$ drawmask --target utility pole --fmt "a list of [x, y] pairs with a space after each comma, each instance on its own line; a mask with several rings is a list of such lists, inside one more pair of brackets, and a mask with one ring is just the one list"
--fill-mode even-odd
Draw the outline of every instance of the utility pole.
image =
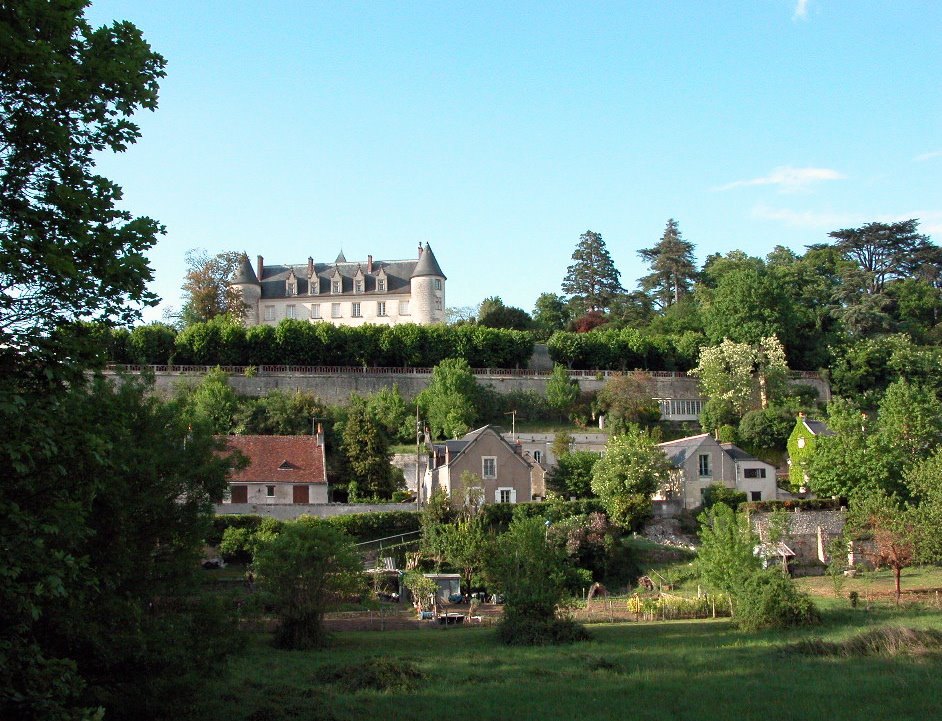
[[416, 488], [416, 510], [421, 512], [421, 493], [420, 470], [420, 443], [422, 427], [419, 414], [419, 403], [416, 399], [416, 468], [415, 472]]
[[517, 412], [515, 409], [509, 412], [503, 414], [512, 416], [512, 436], [515, 443], [517, 439], [515, 431], [515, 420]]

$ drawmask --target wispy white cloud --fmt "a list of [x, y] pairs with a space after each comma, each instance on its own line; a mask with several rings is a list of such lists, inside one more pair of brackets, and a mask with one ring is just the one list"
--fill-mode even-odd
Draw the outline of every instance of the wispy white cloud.
[[844, 179], [844, 175], [835, 170], [827, 168], [797, 168], [789, 166], [783, 166], [774, 169], [769, 175], [757, 178], [736, 181], [714, 188], [715, 191], [725, 191], [739, 187], [760, 186], [770, 185], [777, 186], [784, 192], [793, 192], [807, 188], [811, 184], [823, 181]]
[[793, 16], [793, 19], [799, 20], [803, 20], [807, 18], [808, 6], [810, 0], [797, 0]]
[[759, 204], [752, 208], [752, 215], [756, 218], [781, 222], [792, 227], [830, 230], [835, 228], [853, 226], [853, 217], [849, 214], [834, 212], [797, 211], [791, 209], [771, 207], [763, 204]]
[[942, 157], [942, 150], [938, 150], [922, 154], [915, 157], [914, 160], [918, 162], [926, 161], [932, 159], [939, 157]]

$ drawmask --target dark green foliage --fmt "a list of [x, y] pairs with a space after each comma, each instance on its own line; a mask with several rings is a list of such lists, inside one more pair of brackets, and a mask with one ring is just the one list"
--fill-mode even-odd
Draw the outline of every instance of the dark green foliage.
[[605, 512], [601, 502], [596, 499], [587, 499], [574, 501], [549, 501], [521, 504], [485, 504], [481, 510], [482, 516], [485, 520], [488, 527], [499, 533], [506, 531], [514, 518], [539, 518], [552, 523], [575, 516], [581, 516], [597, 512]]
[[572, 256], [573, 264], [568, 267], [566, 275], [562, 283], [562, 292], [570, 296], [570, 304], [580, 312], [609, 309], [615, 298], [623, 292], [619, 281], [620, 273], [615, 267], [601, 234], [588, 230], [582, 235]]
[[749, 578], [736, 595], [736, 602], [734, 619], [738, 627], [747, 631], [752, 631], [765, 628], [785, 628], [815, 624], [820, 622], [820, 614], [808, 595], [798, 590], [790, 578], [777, 569], [769, 569], [754, 574]]
[[346, 457], [348, 498], [352, 501], [373, 500], [389, 500], [395, 490], [399, 490], [397, 481], [401, 481], [401, 476], [397, 479], [390, 464], [392, 455], [389, 449], [389, 439], [385, 431], [361, 399], [351, 404], [343, 426], [342, 449]]
[[787, 648], [791, 652], [804, 655], [845, 658], [866, 657], [871, 656], [893, 658], [904, 656], [924, 657], [929, 656], [938, 656], [942, 651], [942, 632], [934, 629], [920, 629], [896, 626], [891, 626], [861, 632], [844, 641], [830, 642], [814, 639], [800, 641]]
[[737, 427], [740, 419], [731, 401], [725, 398], [721, 398], [715, 397], [708, 400], [703, 406], [699, 418], [699, 422], [704, 431], [708, 432], [712, 432], [722, 427], [727, 426]]
[[568, 618], [554, 618], [547, 621], [538, 620], [527, 616], [517, 617], [505, 614], [498, 626], [498, 637], [504, 644], [514, 646], [529, 646], [566, 645], [589, 640], [591, 636], [584, 626]]
[[276, 645], [293, 650], [307, 649], [325, 645], [327, 638], [323, 625], [324, 613], [344, 599], [356, 595], [364, 586], [361, 558], [349, 536], [325, 523], [290, 523], [284, 525], [280, 532], [256, 551], [254, 567], [256, 571], [259, 588], [264, 597], [273, 607], [281, 623], [275, 635]]
[[534, 336], [541, 341], [545, 341], [555, 332], [564, 330], [571, 319], [571, 312], [563, 297], [550, 293], [543, 293], [537, 298], [532, 316]]
[[505, 305], [500, 297], [494, 296], [484, 300], [478, 309], [477, 320], [478, 325], [490, 328], [499, 328], [525, 331], [531, 329], [532, 321], [529, 315], [522, 309]]
[[659, 307], [666, 308], [681, 300], [691, 289], [692, 284], [698, 275], [694, 262], [693, 244], [682, 239], [676, 220], [670, 218], [660, 240], [653, 248], [638, 250], [639, 256], [648, 263], [652, 272], [639, 280], [640, 288], [647, 293]]
[[470, 431], [479, 417], [478, 403], [480, 395], [477, 381], [466, 361], [462, 359], [448, 359], [438, 364], [435, 368], [428, 386], [419, 395], [417, 400], [429, 425], [434, 438], [456, 438]]
[[777, 449], [784, 450], [787, 444], [789, 436], [794, 428], [797, 413], [793, 408], [778, 406], [772, 406], [768, 408], [747, 412], [739, 423], [738, 436], [741, 442], [755, 449]]
[[395, 536], [401, 534], [410, 534], [419, 530], [421, 514], [417, 512], [405, 511], [387, 511], [334, 516], [324, 519], [324, 522], [342, 531], [358, 542], [370, 541]]
[[594, 497], [591, 487], [592, 471], [601, 454], [591, 451], [574, 451], [557, 458], [557, 464], [547, 473], [546, 482], [549, 489], [565, 498], [589, 498]]
[[549, 643], [569, 643], [586, 637], [578, 631], [580, 627], [564, 621], [562, 626], [557, 616], [557, 607], [564, 597], [566, 580], [566, 563], [565, 552], [547, 541], [547, 526], [538, 518], [516, 518], [506, 532], [498, 538], [496, 551], [490, 557], [487, 572], [496, 590], [505, 596], [504, 614], [500, 623], [499, 636], [506, 644], [525, 645], [539, 645]]
[[819, 510], [839, 510], [844, 503], [840, 498], [816, 498], [812, 499], [798, 499], [778, 501], [763, 501], [747, 502], [743, 508], [753, 512], [768, 512], [780, 509], [791, 510], [804, 510], [808, 511]]
[[768, 273], [763, 267], [732, 270], [722, 275], [716, 287], [708, 295], [703, 313], [704, 328], [711, 341], [717, 344], [727, 338], [736, 342], [757, 343], [763, 339], [775, 335], [788, 347], [793, 339], [793, 313], [790, 300], [774, 276]]
[[653, 379], [644, 373], [618, 374], [608, 379], [596, 398], [596, 405], [605, 416], [606, 427], [610, 433], [623, 433], [631, 426], [651, 427], [660, 419], [661, 414], [659, 405], [653, 398], [655, 387]]
[[734, 510], [738, 509], [740, 505], [747, 501], [747, 494], [721, 484], [713, 484], [704, 488], [703, 499], [703, 510], [707, 510], [717, 504], [722, 503]]

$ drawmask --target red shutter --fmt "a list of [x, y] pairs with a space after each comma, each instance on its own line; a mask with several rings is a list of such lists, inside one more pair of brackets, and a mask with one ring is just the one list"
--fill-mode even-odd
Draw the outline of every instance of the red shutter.
[[309, 486], [305, 485], [295, 485], [293, 488], [293, 503], [298, 504], [306, 504], [310, 503]]

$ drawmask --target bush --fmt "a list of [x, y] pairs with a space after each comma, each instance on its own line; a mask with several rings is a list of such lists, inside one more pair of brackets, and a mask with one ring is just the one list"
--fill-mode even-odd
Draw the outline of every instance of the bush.
[[532, 617], [505, 613], [497, 628], [499, 640], [508, 645], [525, 646], [559, 645], [568, 644], [587, 640], [591, 637], [585, 628], [571, 619], [556, 618], [547, 620], [540, 620]]
[[410, 511], [385, 511], [381, 512], [362, 513], [336, 516], [323, 519], [326, 523], [349, 535], [357, 542], [371, 541], [398, 535], [416, 532], [420, 529], [421, 521], [421, 513]]
[[739, 628], [750, 631], [766, 628], [786, 628], [814, 624], [820, 622], [820, 615], [810, 597], [798, 590], [791, 579], [776, 569], [769, 569], [755, 574], [745, 583], [737, 594], [734, 619]]
[[268, 517], [258, 518], [258, 523], [251, 526], [230, 526], [224, 530], [219, 546], [219, 550], [224, 560], [246, 563], [251, 562], [260, 546], [276, 537], [282, 530], [285, 524], [281, 521]]
[[794, 499], [779, 501], [762, 501], [748, 502], [742, 505], [743, 509], [752, 512], [768, 512], [780, 509], [791, 510], [805, 510], [809, 511], [818, 510], [840, 510], [841, 507], [846, 505], [846, 502], [841, 499]]
[[723, 503], [735, 510], [743, 503], [747, 501], [747, 493], [730, 488], [720, 484], [712, 484], [704, 489], [703, 498], [703, 509], [706, 510], [718, 503]]

